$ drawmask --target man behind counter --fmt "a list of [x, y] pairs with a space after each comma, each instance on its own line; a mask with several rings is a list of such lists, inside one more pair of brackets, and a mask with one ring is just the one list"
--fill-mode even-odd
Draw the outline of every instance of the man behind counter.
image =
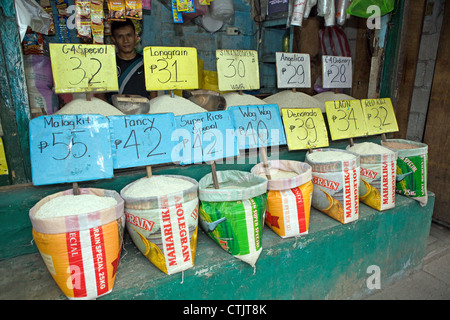
[[[156, 96], [156, 92], [150, 92], [146, 91], [145, 82], [143, 56], [135, 51], [135, 47], [138, 39], [133, 22], [129, 19], [122, 21], [113, 21], [111, 28], [112, 40], [117, 49], [116, 60], [119, 91], [117, 92], [120, 94], [124, 94], [139, 95], [150, 99]], [[110, 98], [113, 93], [107, 94], [98, 94], [97, 96], [105, 100], [110, 100]]]

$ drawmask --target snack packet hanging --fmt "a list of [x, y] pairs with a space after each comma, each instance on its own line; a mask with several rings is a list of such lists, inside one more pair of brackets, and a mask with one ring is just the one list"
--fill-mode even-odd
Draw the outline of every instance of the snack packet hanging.
[[108, 6], [109, 12], [108, 19], [111, 20], [116, 20], [120, 21], [124, 19], [125, 19], [125, 1], [123, 0], [108, 0]]
[[126, 9], [125, 10], [125, 14], [126, 18], [137, 19], [142, 19], [142, 1], [140, 0], [125, 0], [125, 5]]

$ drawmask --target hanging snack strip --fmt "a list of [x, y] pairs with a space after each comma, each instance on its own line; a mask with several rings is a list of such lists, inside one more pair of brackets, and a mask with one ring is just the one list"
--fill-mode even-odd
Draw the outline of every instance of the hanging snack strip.
[[103, 1], [101, 0], [91, 0], [91, 5], [90, 9], [91, 11], [90, 15], [91, 19], [91, 25], [93, 41], [94, 44], [103, 44], [104, 42], [104, 26], [103, 22], [104, 18], [103, 9]]
[[91, 37], [91, 20], [90, 16], [91, 8], [90, 1], [76, 1], [75, 21], [76, 25], [77, 33], [77, 37], [82, 38], [86, 43]]
[[125, 0], [125, 17], [127, 18], [134, 19], [138, 19], [138, 20], [142, 19], [142, 0]]

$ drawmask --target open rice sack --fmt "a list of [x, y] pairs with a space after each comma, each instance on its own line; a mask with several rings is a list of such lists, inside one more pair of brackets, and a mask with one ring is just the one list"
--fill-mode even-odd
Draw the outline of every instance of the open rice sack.
[[262, 234], [264, 226], [264, 214], [267, 202], [267, 179], [249, 172], [234, 170], [217, 171], [220, 189], [215, 189], [212, 173], [205, 175], [199, 182], [199, 198], [201, 202], [199, 211], [201, 227], [220, 247], [235, 257], [254, 267], [262, 250]]
[[34, 207], [30, 209], [29, 214], [33, 229], [32, 232], [34, 240], [50, 274], [63, 292], [70, 299], [93, 299], [109, 293], [113, 287], [119, 262], [125, 224], [124, 201], [116, 191], [91, 188], [79, 188], [80, 194], [74, 197], [72, 189], [50, 195], [40, 200]]
[[[270, 177], [267, 187], [267, 206], [265, 214], [265, 223], [277, 234], [282, 238], [293, 237], [301, 235], [308, 234], [311, 203], [313, 188], [311, 168], [309, 164], [297, 161], [283, 160], [268, 161], [268, 166]], [[260, 176], [266, 177], [266, 172], [264, 167], [264, 163], [259, 163], [251, 169], [251, 172]]]
[[353, 153], [348, 151], [337, 149], [327, 148], [325, 149], [314, 149], [306, 155], [306, 163], [310, 164], [312, 168], [312, 181], [314, 186], [313, 191], [312, 206], [318, 210], [326, 214], [344, 224], [357, 220], [359, 217], [359, 201], [360, 159], [359, 155]]
[[426, 206], [428, 199], [427, 191], [428, 169], [428, 145], [422, 143], [400, 139], [389, 139], [381, 142], [382, 145], [398, 152], [397, 165], [396, 188], [396, 192], [403, 195], [411, 198], [419, 202], [421, 206]]
[[197, 241], [198, 223], [198, 184], [196, 180], [188, 177], [176, 175], [155, 175], [136, 180], [122, 189], [120, 193], [125, 201], [126, 227], [134, 243], [144, 256], [158, 268], [165, 273], [169, 275], [183, 271], [194, 266]]
[[347, 150], [356, 153], [360, 155], [360, 178], [359, 197], [360, 201], [373, 208], [380, 211], [390, 209], [395, 207], [396, 166], [397, 158], [397, 152], [377, 144], [369, 142], [363, 142], [352, 146], [348, 146]]

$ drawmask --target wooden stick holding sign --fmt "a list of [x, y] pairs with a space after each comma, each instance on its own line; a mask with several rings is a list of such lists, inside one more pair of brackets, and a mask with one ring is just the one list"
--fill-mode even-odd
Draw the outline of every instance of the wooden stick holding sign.
[[266, 147], [260, 147], [260, 153], [262, 158], [263, 166], [265, 173], [266, 176], [268, 180], [269, 180], [273, 179], [271, 178], [269, 166], [267, 158], [267, 151]]
[[218, 180], [215, 164], [215, 161], [211, 161], [210, 163], [212, 175], [213, 180], [215, 189], [220, 189], [220, 186]]
[[73, 195], [79, 195], [79, 187], [77, 182], [73, 182]]

